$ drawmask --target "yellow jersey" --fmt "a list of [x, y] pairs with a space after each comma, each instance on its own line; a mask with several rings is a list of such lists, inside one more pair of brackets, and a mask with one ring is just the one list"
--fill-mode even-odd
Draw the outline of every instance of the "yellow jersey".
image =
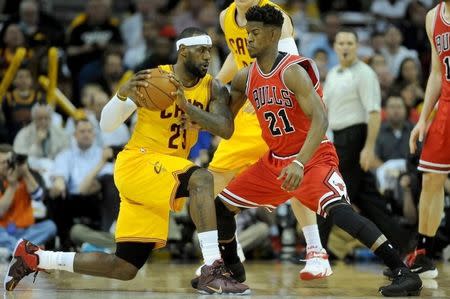
[[[182, 116], [185, 113], [175, 104], [162, 111], [153, 111], [143, 108], [137, 108], [138, 119], [133, 133], [127, 145], [127, 148], [142, 148], [159, 153], [178, 157], [187, 158], [192, 147], [197, 142], [199, 129], [188, 125], [184, 127]], [[212, 78], [208, 73], [205, 77], [201, 78], [195, 86], [189, 88], [185, 87], [184, 92], [187, 101], [203, 110], [207, 110], [210, 98]], [[169, 72], [173, 72], [172, 65], [158, 66], [163, 70]]]
[[[254, 59], [249, 56], [247, 48], [247, 37], [248, 35], [245, 27], [242, 27], [237, 24], [236, 17], [237, 11], [235, 1], [229, 5], [225, 12], [223, 27], [225, 37], [228, 47], [233, 54], [236, 65], [240, 69], [249, 65]], [[267, 4], [271, 5], [282, 11], [283, 11], [279, 6], [272, 2], [268, 0], [262, 0], [258, 2], [258, 6], [263, 6]]]

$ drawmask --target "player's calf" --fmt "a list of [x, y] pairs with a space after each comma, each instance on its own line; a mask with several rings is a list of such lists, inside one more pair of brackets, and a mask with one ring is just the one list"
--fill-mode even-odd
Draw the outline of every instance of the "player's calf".
[[400, 296], [419, 295], [422, 288], [422, 282], [418, 275], [410, 271], [402, 261], [398, 253], [377, 227], [372, 222], [355, 212], [349, 204], [343, 198], [341, 201], [335, 202], [326, 207], [326, 211], [329, 216], [336, 225], [360, 241], [374, 252], [377, 256], [381, 258], [388, 267], [394, 272], [396, 276], [390, 285], [380, 288], [380, 293], [386, 296]]

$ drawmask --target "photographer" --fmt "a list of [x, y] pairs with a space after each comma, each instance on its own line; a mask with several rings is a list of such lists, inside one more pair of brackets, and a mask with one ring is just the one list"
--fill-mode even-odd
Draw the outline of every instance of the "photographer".
[[85, 224], [95, 229], [108, 230], [117, 215], [119, 200], [119, 196], [112, 177], [113, 167], [112, 161], [115, 153], [112, 148], [102, 148], [95, 143], [95, 131], [94, 126], [88, 119], [82, 119], [75, 122], [74, 140], [69, 148], [58, 154], [55, 159], [51, 176], [53, 181], [50, 190], [51, 203], [50, 211], [58, 227], [58, 231], [63, 247], [70, 248], [69, 237], [69, 231], [74, 223]]
[[1, 181], [0, 186], [0, 247], [4, 247], [11, 253], [19, 239], [24, 238], [40, 245], [44, 244], [56, 235], [56, 225], [50, 220], [45, 220], [35, 224], [35, 220], [33, 215], [32, 200], [39, 201], [43, 199], [44, 191], [30, 171], [24, 157], [18, 156], [13, 153], [12, 148], [9, 144], [0, 144], [0, 177]]

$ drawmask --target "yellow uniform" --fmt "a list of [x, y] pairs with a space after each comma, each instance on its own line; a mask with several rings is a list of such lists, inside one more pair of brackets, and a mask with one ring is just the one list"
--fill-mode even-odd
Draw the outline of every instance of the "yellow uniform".
[[[116, 242], [156, 242], [155, 248], [159, 248], [165, 245], [168, 233], [169, 210], [177, 211], [182, 208], [184, 200], [175, 196], [180, 182], [177, 176], [195, 165], [187, 159], [191, 147], [196, 143], [198, 136], [198, 129], [194, 128], [183, 129], [181, 116], [184, 112], [175, 104], [163, 111], [153, 111], [143, 108], [137, 108], [138, 118], [132, 137], [125, 148], [117, 157], [114, 174], [115, 182], [120, 194], [121, 200], [116, 230]], [[210, 97], [212, 77], [208, 74], [193, 87], [183, 89], [187, 100], [201, 109], [206, 110]], [[166, 71], [173, 72], [171, 65], [159, 66]]]
[[[240, 172], [258, 160], [268, 149], [266, 144], [261, 137], [261, 129], [255, 113], [249, 101], [247, 101], [243, 108], [240, 110], [235, 119], [235, 130], [233, 136], [228, 140], [221, 140], [212, 160], [209, 166], [210, 169], [216, 172], [224, 172], [233, 171]], [[245, 28], [238, 25], [236, 21], [236, 5], [234, 1], [225, 11], [223, 27], [226, 41], [231, 52], [233, 53], [235, 62], [239, 69], [248, 66], [253, 60], [249, 55], [246, 45], [247, 43], [247, 32]], [[281, 10], [277, 5], [267, 0], [261, 0], [258, 5], [263, 6], [267, 4], [272, 5]]]

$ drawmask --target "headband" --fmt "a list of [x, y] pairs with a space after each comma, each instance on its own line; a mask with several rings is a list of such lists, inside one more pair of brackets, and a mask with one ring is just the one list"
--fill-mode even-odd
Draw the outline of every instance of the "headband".
[[180, 39], [176, 42], [176, 46], [177, 52], [182, 44], [186, 46], [203, 45], [212, 45], [212, 41], [209, 35], [197, 35], [199, 36], [194, 36]]

